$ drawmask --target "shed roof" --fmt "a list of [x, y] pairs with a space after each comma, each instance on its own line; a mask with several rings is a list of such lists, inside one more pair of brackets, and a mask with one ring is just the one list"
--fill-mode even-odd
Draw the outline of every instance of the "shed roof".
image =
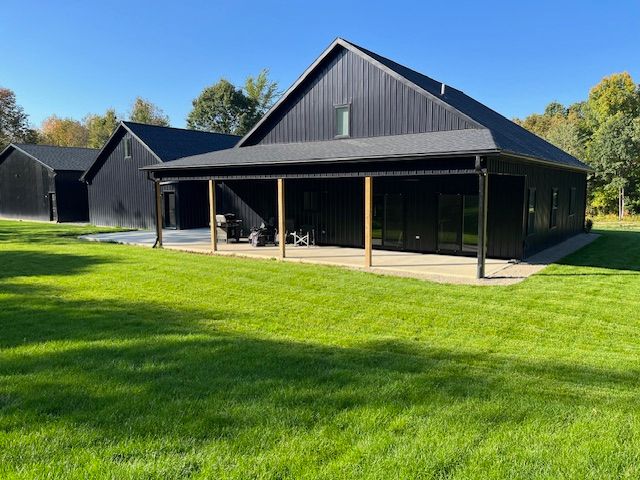
[[54, 171], [85, 171], [93, 162], [98, 154], [99, 150], [95, 149], [76, 147], [65, 147], [49, 145], [27, 144], [11, 144], [0, 153], [0, 162], [14, 149], [22, 152], [50, 169]]
[[115, 145], [119, 141], [121, 132], [127, 131], [137, 138], [156, 158], [160, 162], [165, 162], [180, 158], [233, 147], [241, 137], [234, 135], [152, 125], [126, 121], [122, 121], [119, 126], [82, 177], [86, 181], [90, 181], [99, 170]]

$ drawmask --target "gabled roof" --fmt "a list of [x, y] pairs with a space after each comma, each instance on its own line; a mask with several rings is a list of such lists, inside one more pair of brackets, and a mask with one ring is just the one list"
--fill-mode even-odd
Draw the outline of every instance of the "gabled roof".
[[28, 144], [9, 144], [0, 154], [0, 163], [12, 150], [17, 150], [32, 158], [52, 171], [85, 171], [93, 162], [98, 154], [99, 150], [95, 149], [76, 147], [65, 147], [48, 145]]
[[286, 101], [307, 78], [314, 73], [324, 59], [337, 49], [344, 48], [358, 55], [401, 82], [466, 119], [476, 128], [488, 130], [494, 140], [495, 146], [499, 151], [505, 153], [578, 169], [589, 170], [588, 166], [576, 158], [532, 133], [460, 91], [448, 85], [444, 86], [444, 94], [441, 94], [442, 83], [375, 53], [338, 37], [298, 79], [254, 127], [237, 143], [236, 147], [243, 147], [266, 120], [269, 116], [273, 115], [284, 105]]
[[241, 137], [234, 135], [144, 124], [122, 120], [120, 124], [82, 177], [82, 181], [91, 181], [106, 159], [124, 131], [128, 132], [139, 140], [159, 162], [165, 162], [180, 158], [233, 147]]
[[497, 149], [489, 131], [485, 129], [466, 129], [453, 131], [445, 131], [400, 135], [342, 139], [338, 141], [323, 141], [292, 143], [277, 143], [251, 146], [217, 151], [180, 159], [158, 165], [143, 167], [143, 170], [194, 169], [212, 167], [251, 166], [365, 160], [384, 160], [393, 158], [440, 157], [451, 155], [497, 153]]

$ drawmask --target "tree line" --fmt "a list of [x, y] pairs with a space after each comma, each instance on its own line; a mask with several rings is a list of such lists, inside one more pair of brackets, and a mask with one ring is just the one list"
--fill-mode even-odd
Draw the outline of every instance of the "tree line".
[[640, 87], [627, 72], [609, 75], [590, 90], [586, 100], [565, 106], [557, 102], [551, 102], [541, 114], [532, 114], [523, 119], [513, 119], [517, 123], [592, 166], [595, 172], [588, 176], [588, 206], [591, 214], [602, 214], [617, 213], [621, 220], [625, 213], [640, 214]]
[[[80, 120], [67, 117], [60, 117], [54, 114], [45, 119], [39, 128], [34, 128], [29, 122], [28, 115], [18, 103], [14, 92], [7, 88], [0, 87], [0, 150], [10, 143], [37, 143], [61, 146], [100, 148], [106, 143], [121, 119], [141, 123], [164, 126], [170, 126], [169, 118], [162, 109], [150, 101], [138, 96], [131, 106], [127, 115], [120, 115], [112, 108], [107, 109], [104, 114], [89, 114]], [[247, 133], [270, 107], [279, 95], [277, 82], [269, 80], [268, 70], [264, 69], [256, 76], [248, 76], [243, 87], [237, 87], [224, 78], [206, 88], [192, 101], [192, 109], [187, 118], [187, 127], [191, 129], [240, 135]]]

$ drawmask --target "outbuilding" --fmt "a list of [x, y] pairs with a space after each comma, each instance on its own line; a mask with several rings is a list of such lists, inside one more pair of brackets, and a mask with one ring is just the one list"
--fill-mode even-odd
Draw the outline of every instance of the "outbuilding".
[[478, 256], [478, 277], [484, 276], [485, 257], [521, 260], [583, 231], [585, 215], [587, 165], [460, 91], [343, 39], [336, 39], [287, 91], [257, 125], [233, 149], [197, 155], [145, 168], [156, 183], [208, 180], [212, 197], [219, 191], [216, 211], [233, 212], [247, 226], [277, 218], [281, 256], [285, 256], [287, 233], [312, 230], [317, 244], [363, 248], [364, 266], [371, 266], [371, 249]]
[[[229, 148], [235, 145], [240, 137], [231, 135], [143, 124], [123, 120], [81, 178], [88, 184], [89, 200], [89, 216], [91, 223], [97, 225], [149, 229], [155, 226], [155, 201], [153, 185], [148, 181], [146, 173], [140, 171], [141, 167], [156, 165], [182, 157]], [[187, 229], [208, 226], [207, 183], [201, 182], [162, 182], [160, 199], [165, 228]]]
[[96, 149], [27, 144], [11, 144], [0, 153], [0, 216], [6, 218], [61, 222], [88, 222], [87, 186], [79, 178], [95, 159], [98, 153]]

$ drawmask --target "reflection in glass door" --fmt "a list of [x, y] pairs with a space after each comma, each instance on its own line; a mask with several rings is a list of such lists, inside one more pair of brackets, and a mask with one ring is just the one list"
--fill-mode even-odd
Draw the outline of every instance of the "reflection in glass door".
[[404, 248], [405, 235], [404, 232], [405, 217], [404, 206], [404, 198], [403, 194], [395, 193], [388, 193], [386, 194], [374, 195], [373, 202], [373, 210], [372, 229], [373, 245], [393, 249], [400, 249]]
[[383, 235], [384, 213], [384, 195], [374, 195], [373, 200], [372, 232], [372, 244], [375, 246], [382, 246], [383, 242]]
[[438, 251], [455, 253], [460, 251], [462, 236], [462, 195], [440, 194], [438, 204]]
[[170, 228], [174, 229], [177, 228], [176, 215], [176, 205], [175, 192], [163, 192], [164, 202], [164, 228]]
[[478, 238], [478, 220], [479, 200], [477, 195], [464, 195], [463, 200], [463, 241], [462, 248], [463, 252], [477, 252]]
[[438, 250], [449, 253], [457, 253], [461, 252], [472, 253], [477, 251], [478, 237], [478, 195], [464, 195], [440, 194], [438, 205]]
[[385, 195], [385, 210], [383, 236], [383, 245], [388, 248], [397, 249], [402, 249], [404, 246], [404, 198], [402, 194], [398, 193], [390, 193]]

